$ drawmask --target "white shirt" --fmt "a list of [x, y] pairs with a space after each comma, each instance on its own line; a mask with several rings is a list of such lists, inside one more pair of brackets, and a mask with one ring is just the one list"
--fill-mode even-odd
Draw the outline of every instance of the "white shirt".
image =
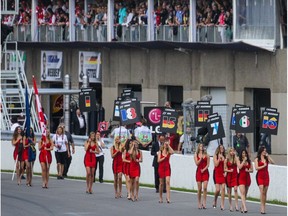
[[66, 144], [67, 143], [68, 143], [67, 137], [64, 133], [63, 135], [54, 134], [52, 139], [55, 144], [56, 152], [65, 152], [67, 151]]
[[85, 124], [84, 126], [84, 120], [82, 116], [80, 115], [81, 116], [77, 116], [79, 123], [80, 128], [84, 128]]
[[[128, 130], [123, 126], [119, 126], [121, 127], [116, 128], [112, 131], [111, 136], [115, 137], [114, 138], [114, 141], [116, 137], [119, 136], [120, 138], [121, 143], [123, 143], [128, 139], [130, 138], [130, 134]], [[120, 131], [121, 129], [121, 133], [120, 135]]]
[[12, 125], [10, 130], [14, 132], [17, 127], [21, 125], [19, 123], [15, 123], [13, 124]]
[[102, 141], [101, 139], [98, 141], [97, 142], [99, 150], [99, 154], [96, 154], [96, 157], [100, 157], [100, 156], [104, 155], [103, 149], [101, 145]]
[[140, 140], [140, 142], [146, 144], [144, 143], [148, 143], [152, 141], [152, 133], [150, 129], [146, 126], [141, 125], [143, 126], [139, 127], [138, 127], [134, 130], [134, 134], [136, 138]]

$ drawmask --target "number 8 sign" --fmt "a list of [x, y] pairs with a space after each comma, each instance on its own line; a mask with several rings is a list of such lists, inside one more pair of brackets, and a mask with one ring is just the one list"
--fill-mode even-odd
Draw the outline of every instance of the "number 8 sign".
[[136, 104], [140, 102], [138, 101], [122, 101], [120, 107], [120, 115], [121, 125], [126, 125], [135, 123], [139, 121], [140, 121], [140, 112], [139, 112], [137, 107], [141, 107]]

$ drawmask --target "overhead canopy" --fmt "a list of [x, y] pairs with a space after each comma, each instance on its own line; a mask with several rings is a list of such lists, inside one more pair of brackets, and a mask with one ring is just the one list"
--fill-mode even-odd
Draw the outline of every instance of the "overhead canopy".
[[[169, 49], [167, 50], [175, 49], [181, 51], [206, 50], [218, 49], [219, 50], [228, 50], [241, 51], [254, 52], [264, 50], [269, 51], [269, 50], [246, 43], [241, 41], [237, 42], [223, 43], [199, 43], [181, 42], [159, 41], [150, 41], [146, 42], [18, 42], [18, 49], [31, 49], [31, 47], [35, 48], [50, 49], [60, 49], [64, 48], [77, 49], [92, 49], [90, 48], [99, 49], [103, 48], [114, 49], [129, 49], [133, 48], [140, 49]], [[14, 45], [12, 44], [8, 44], [8, 49], [13, 49], [13, 47], [9, 47]]]

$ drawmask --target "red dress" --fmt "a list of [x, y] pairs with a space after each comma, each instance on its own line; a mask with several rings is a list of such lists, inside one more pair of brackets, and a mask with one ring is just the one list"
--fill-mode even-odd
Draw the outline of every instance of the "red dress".
[[[46, 150], [43, 147], [40, 151], [39, 158], [40, 163], [47, 163], [47, 161], [49, 165], [50, 164], [52, 163], [52, 156], [50, 151]], [[46, 148], [50, 148], [51, 147], [51, 143], [50, 142], [45, 144]]]
[[28, 147], [23, 148], [25, 147], [23, 145], [22, 159], [22, 161], [28, 160], [29, 158], [29, 152], [28, 154], [29, 150], [28, 152], [29, 148], [28, 146], [27, 146], [29, 141], [30, 140], [26, 139], [26, 143], [24, 144]]
[[[125, 175], [129, 175], [130, 171], [129, 172], [130, 168], [130, 163], [126, 162], [123, 162], [123, 172]], [[126, 151], [125, 160], [130, 161], [130, 154], [127, 152]]]
[[88, 148], [86, 151], [86, 153], [84, 157], [84, 163], [85, 167], [96, 168], [96, 156], [94, 152], [90, 152], [90, 150], [95, 151], [96, 149], [96, 145], [91, 146], [90, 144]]
[[237, 181], [238, 173], [237, 168], [237, 164], [235, 163], [233, 164], [229, 161], [227, 161], [227, 168], [228, 170], [232, 170], [233, 168], [233, 171], [231, 172], [227, 172], [226, 179], [226, 184], [228, 188], [231, 188], [235, 186], [238, 186]]
[[[136, 162], [136, 160], [131, 159], [130, 166], [130, 170], [129, 174], [130, 178], [140, 177], [140, 173], [141, 171], [139, 162]], [[138, 152], [137, 156], [136, 154], [136, 159], [138, 159], [139, 161], [141, 154], [140, 156], [140, 152]]]
[[[207, 168], [203, 173], [201, 173], [201, 169], [204, 169], [207, 165], [207, 156], [204, 156], [206, 157], [202, 159], [199, 164], [196, 171], [196, 182], [201, 182], [208, 181], [209, 179], [209, 172]], [[197, 154], [197, 160], [199, 160], [200, 159]]]
[[[14, 160], [16, 160], [18, 153], [19, 149], [20, 139], [16, 144], [14, 149], [13, 156]], [[18, 160], [19, 162], [19, 157]]]
[[[169, 161], [170, 157], [170, 154], [168, 154], [164, 160], [160, 162], [159, 163], [158, 170], [159, 178], [164, 178], [168, 176], [171, 176], [171, 170]], [[161, 160], [164, 156], [161, 151], [160, 159], [161, 157]]]
[[[122, 173], [123, 162], [122, 157], [122, 153], [118, 151], [114, 158], [113, 157], [113, 162], [112, 166], [113, 172], [114, 174], [121, 173]], [[115, 154], [117, 150], [113, 147], [113, 154]]]
[[[269, 186], [270, 179], [269, 177], [268, 166], [268, 162], [266, 162], [267, 164], [267, 166], [259, 170], [258, 171], [256, 175], [257, 186], [258, 185]], [[262, 166], [265, 164], [261, 161], [262, 160], [258, 161], [258, 166]]]
[[244, 165], [243, 166], [239, 171], [238, 178], [238, 185], [241, 185], [250, 186], [251, 182], [250, 173], [245, 171], [247, 170], [245, 169], [250, 169], [251, 165], [248, 163]]
[[224, 161], [221, 160], [216, 168], [215, 166], [214, 169], [213, 176], [214, 178], [214, 184], [221, 184], [225, 183], [224, 170]]

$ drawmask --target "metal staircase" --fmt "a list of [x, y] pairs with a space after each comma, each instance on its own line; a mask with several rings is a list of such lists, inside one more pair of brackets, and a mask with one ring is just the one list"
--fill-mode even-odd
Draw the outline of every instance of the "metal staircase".
[[[2, 59], [1, 72], [1, 89], [0, 87], [1, 95], [1, 107], [2, 105], [1, 114], [1, 130], [10, 130], [12, 124], [11, 122], [12, 118], [17, 118], [19, 122], [19, 120], [23, 120], [23, 124], [24, 122], [26, 113], [25, 110], [25, 89], [27, 85], [27, 87], [30, 100], [31, 125], [35, 132], [40, 132], [40, 126], [39, 128], [38, 118], [34, 104], [31, 99], [32, 97], [32, 89], [29, 88], [28, 82], [25, 74], [23, 61], [23, 57], [18, 50], [17, 46], [17, 42], [5, 42], [3, 46], [2, 54], [1, 59]], [[10, 46], [15, 48], [12, 50], [7, 50], [7, 45], [12, 45]]]

